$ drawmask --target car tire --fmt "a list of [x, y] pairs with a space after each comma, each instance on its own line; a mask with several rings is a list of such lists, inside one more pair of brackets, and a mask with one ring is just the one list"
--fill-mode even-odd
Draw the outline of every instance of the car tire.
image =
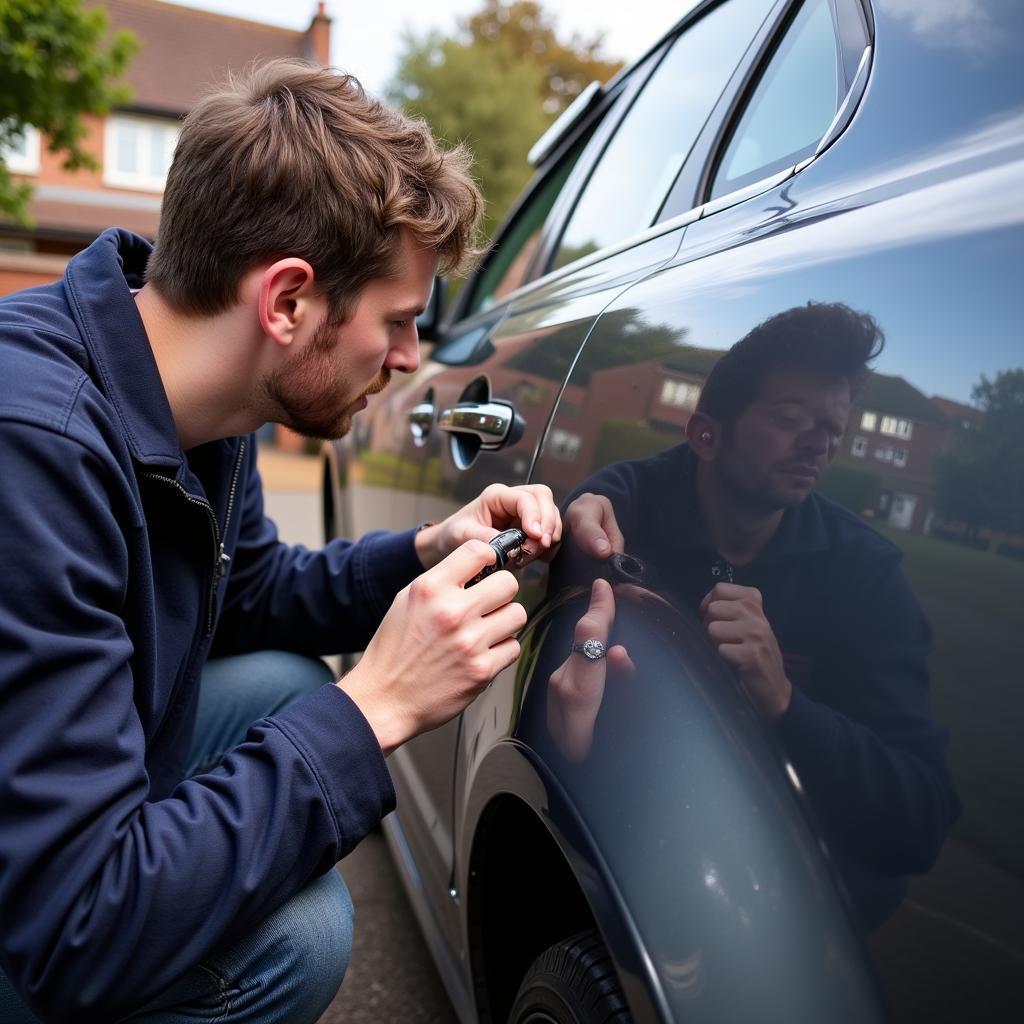
[[631, 1020], [611, 959], [598, 933], [592, 930], [567, 938], [549, 947], [531, 964], [521, 984], [509, 1018], [509, 1024], [628, 1024]]

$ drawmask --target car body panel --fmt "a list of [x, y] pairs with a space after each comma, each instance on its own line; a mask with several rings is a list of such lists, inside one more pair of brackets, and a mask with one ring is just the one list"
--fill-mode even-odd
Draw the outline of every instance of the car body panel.
[[[337, 460], [347, 471], [334, 503], [348, 533], [444, 517], [493, 481], [547, 483], [561, 502], [610, 462], [639, 459], [679, 443], [697, 392], [716, 358], [764, 318], [810, 301], [844, 303], [877, 319], [888, 342], [820, 488], [866, 518], [903, 552], [903, 566], [935, 634], [930, 703], [950, 735], [949, 762], [965, 811], [933, 871], [915, 880], [901, 909], [864, 944], [801, 781], [705, 639], [696, 620], [644, 586], [617, 581], [621, 631], [637, 667], [636, 679], [607, 685], [584, 762], [569, 759], [553, 738], [550, 678], [566, 654], [585, 596], [556, 588], [554, 570], [535, 562], [522, 575], [522, 600], [531, 614], [522, 657], [452, 724], [415, 741], [391, 760], [400, 806], [390, 830], [405, 880], [462, 1020], [488, 1019], [474, 896], [480, 881], [479, 827], [504, 799], [528, 809], [570, 871], [612, 956], [636, 1020], [862, 1020], [1011, 1020], [1022, 1007], [1017, 980], [1024, 957], [1024, 768], [1019, 674], [1024, 655], [1024, 528], [967, 527], [944, 513], [942, 468], [982, 417], [977, 403], [1024, 364], [1020, 279], [1024, 254], [1024, 12], [1009, 0], [928, 7], [884, 0], [870, 6], [871, 50], [841, 131], [815, 154], [723, 201], [707, 202], [713, 156], [754, 77], [740, 67], [704, 131], [711, 139], [691, 174], [693, 208], [664, 206], [662, 225], [547, 275], [542, 271], [600, 146], [589, 144], [544, 227], [543, 253], [523, 284], [490, 309], [450, 327], [418, 374], [378, 397]], [[437, 410], [449, 407], [480, 376], [527, 421], [522, 440], [458, 470], [437, 427], [421, 447], [411, 441], [407, 414], [429, 394]], [[1024, 451], [1020, 421], [1008, 417], [1011, 446]], [[614, 110], [598, 129], [611, 136], [622, 115]], [[777, 4], [770, 24], [783, 24], [793, 4]], [[978, 487], [997, 493], [991, 471]], [[767, 33], [754, 49], [770, 54]]]

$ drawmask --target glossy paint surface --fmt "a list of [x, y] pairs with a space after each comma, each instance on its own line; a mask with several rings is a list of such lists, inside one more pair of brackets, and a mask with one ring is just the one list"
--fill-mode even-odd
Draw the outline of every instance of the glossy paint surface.
[[[347, 485], [340, 493], [350, 532], [441, 517], [493, 480], [546, 482], [563, 502], [612, 464], [641, 461], [679, 446], [708, 373], [727, 349], [765, 319], [808, 303], [840, 303], [875, 318], [887, 342], [816, 487], [893, 544], [933, 639], [927, 661], [929, 722], [949, 736], [945, 756], [962, 811], [934, 864], [915, 869], [906, 899], [864, 934], [822, 819], [835, 810], [814, 805], [792, 763], [670, 584], [676, 509], [656, 500], [625, 540], [626, 553], [665, 533], [664, 560], [652, 573], [614, 573], [614, 642], [627, 648], [637, 671], [603, 676], [581, 705], [565, 705], [566, 654], [592, 579], [565, 560], [526, 573], [522, 598], [532, 613], [520, 664], [502, 675], [457, 722], [411, 744], [393, 763], [408, 861], [418, 869], [414, 899], [432, 922], [460, 1013], [472, 1020], [471, 875], [478, 826], [490, 802], [512, 794], [533, 813], [571, 868], [610, 950], [637, 1020], [922, 1021], [1013, 1020], [1024, 1011], [1019, 982], [1024, 955], [1024, 707], [1020, 686], [1024, 649], [1024, 317], [1024, 12], [1011, 1], [921, 5], [889, 0], [875, 4], [869, 84], [846, 131], [804, 167], [738, 201], [536, 283], [458, 329], [437, 348], [471, 337], [459, 358], [426, 364], [414, 378], [380, 397], [346, 451]], [[440, 411], [481, 376], [527, 420], [522, 442], [456, 470], [440, 431], [417, 447], [408, 430], [408, 412], [429, 394]], [[858, 646], [823, 606], [838, 641]]]

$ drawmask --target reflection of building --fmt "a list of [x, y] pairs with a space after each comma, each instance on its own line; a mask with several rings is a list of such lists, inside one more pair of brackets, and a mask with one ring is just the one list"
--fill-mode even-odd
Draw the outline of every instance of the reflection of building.
[[124, 77], [134, 92], [129, 104], [104, 118], [87, 117], [84, 147], [99, 163], [98, 171], [65, 172], [60, 157], [49, 153], [38, 132], [28, 132], [17, 152], [6, 154], [9, 169], [36, 189], [30, 212], [36, 224], [31, 230], [0, 224], [0, 295], [60, 278], [68, 257], [86, 246], [107, 226], [121, 226], [151, 238], [156, 234], [162, 189], [178, 134], [178, 121], [207, 87], [231, 70], [240, 71], [254, 59], [283, 56], [302, 57], [326, 64], [328, 60], [330, 21], [321, 2], [307, 30], [302, 32], [151, 0], [102, 0], [114, 28], [133, 31], [141, 46]]
[[901, 377], [872, 373], [851, 414], [847, 432], [834, 464], [874, 478], [874, 502], [870, 507], [877, 520], [896, 528], [921, 532], [930, 521], [932, 486], [932, 462], [945, 446], [949, 435], [949, 425], [946, 417], [937, 405]]

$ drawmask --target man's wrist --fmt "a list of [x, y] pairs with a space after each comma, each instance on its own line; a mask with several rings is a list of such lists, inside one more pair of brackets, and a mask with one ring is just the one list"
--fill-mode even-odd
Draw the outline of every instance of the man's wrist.
[[377, 740], [385, 757], [404, 741], [405, 737], [390, 707], [383, 702], [375, 700], [359, 683], [357, 672], [353, 670], [334, 684], [346, 694], [363, 716]]
[[414, 542], [416, 554], [424, 569], [430, 569], [445, 557], [440, 550], [440, 538], [441, 528], [436, 524], [428, 522], [420, 526], [414, 536]]

